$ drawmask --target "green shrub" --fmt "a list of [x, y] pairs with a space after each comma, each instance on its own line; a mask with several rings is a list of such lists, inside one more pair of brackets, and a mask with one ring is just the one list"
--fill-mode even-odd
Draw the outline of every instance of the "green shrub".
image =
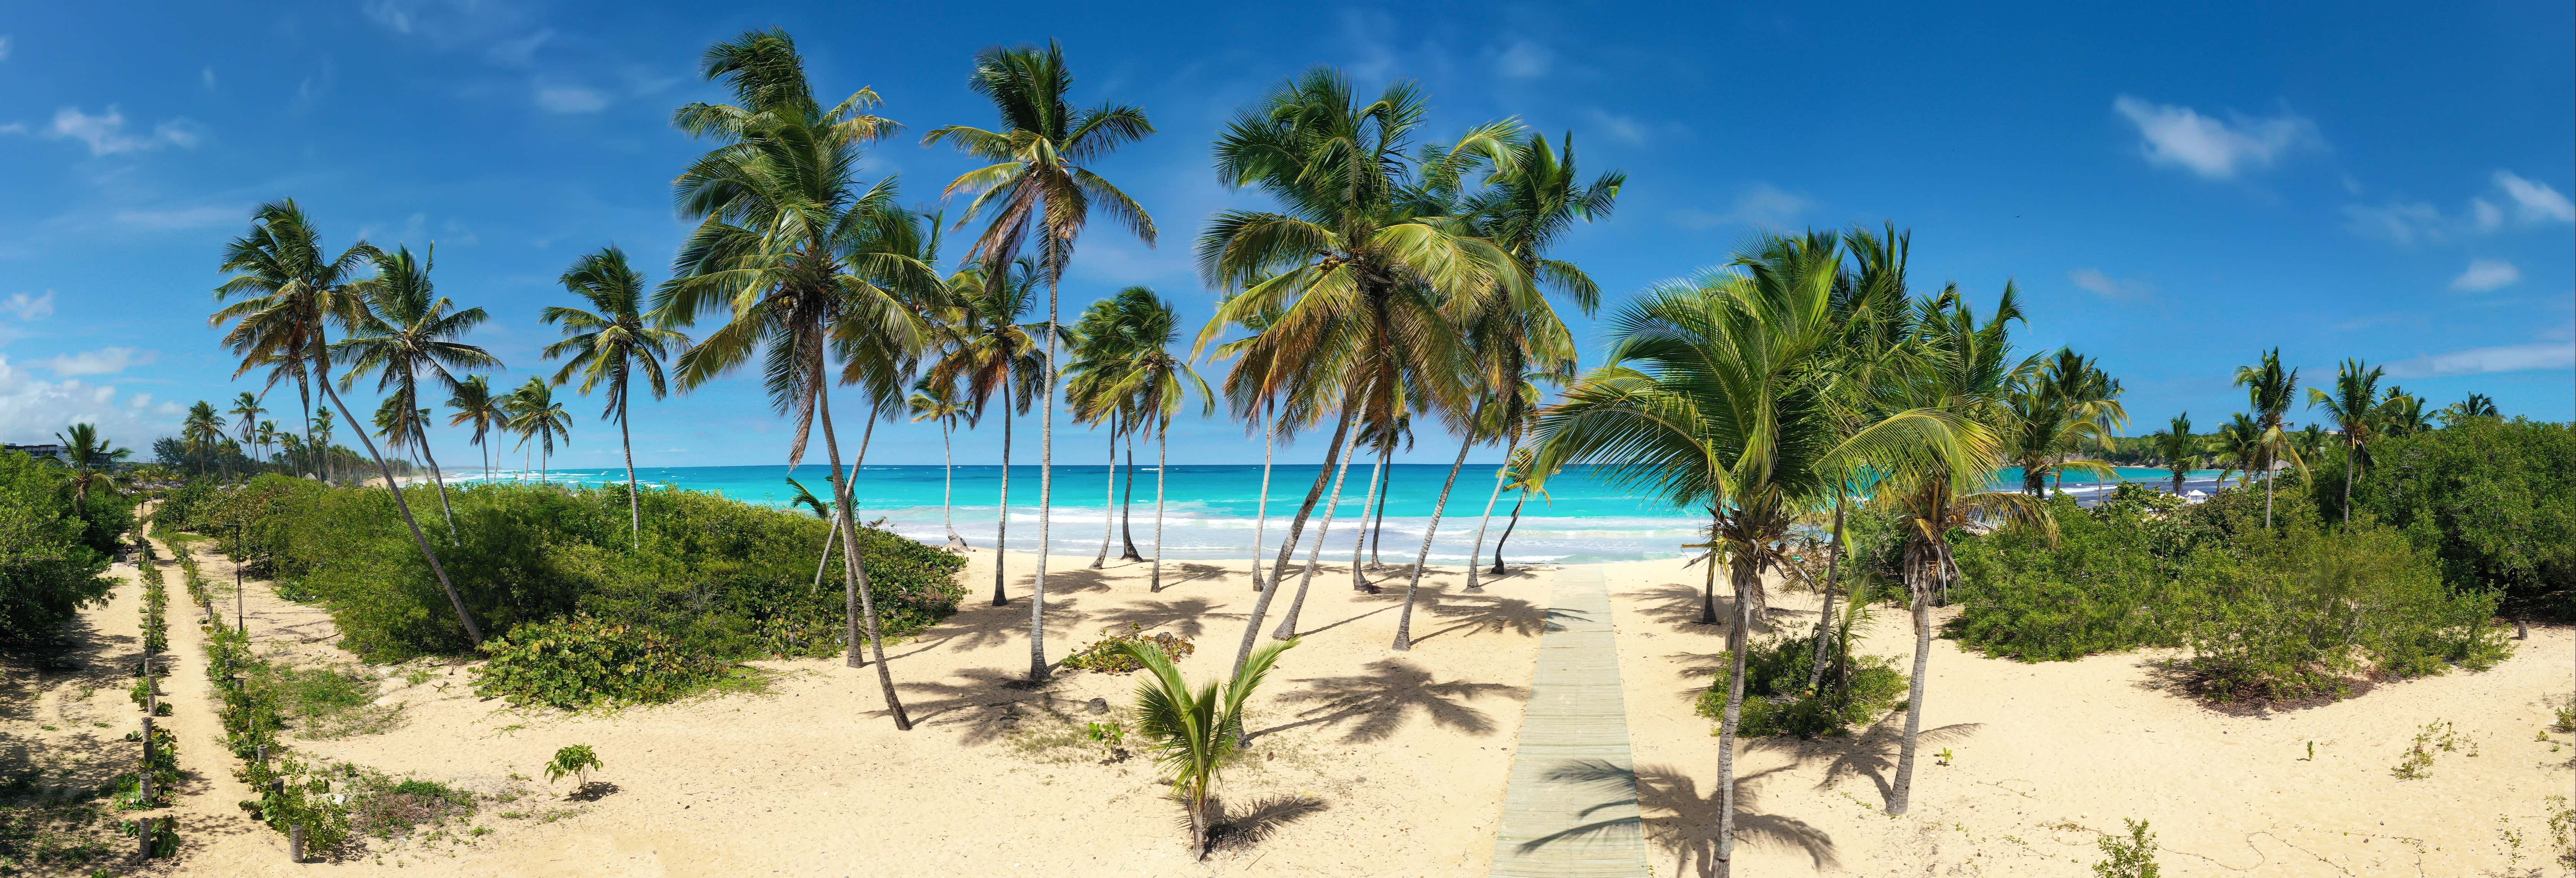
[[2087, 512], [2068, 499], [2054, 499], [2048, 505], [2058, 524], [2058, 538], [2053, 545], [2035, 528], [2008, 528], [1960, 543], [1955, 554], [1963, 576], [1957, 592], [1964, 607], [1948, 632], [1964, 645], [1993, 656], [2029, 661], [2071, 660], [2093, 653], [2180, 644], [2181, 633], [2171, 612], [2173, 584], [2183, 562], [2166, 554], [2184, 539], [2170, 520], [2150, 517], [2143, 504], [2107, 504]]
[[2146, 821], [2126, 820], [2128, 836], [2105, 835], [2096, 842], [2106, 858], [2092, 867], [2097, 878], [2158, 878], [2160, 870], [2154, 856], [2158, 847]]
[[[0, 640], [23, 640], [51, 634], [85, 607], [105, 600], [115, 582], [104, 575], [111, 565], [108, 554], [117, 544], [118, 532], [109, 533], [104, 551], [90, 540], [91, 522], [71, 514], [71, 504], [60, 495], [64, 478], [54, 468], [33, 464], [24, 453], [0, 453]], [[92, 516], [114, 508], [107, 498], [93, 496]]]
[[674, 639], [650, 630], [580, 615], [561, 620], [523, 624], [504, 636], [487, 641], [482, 650], [491, 660], [474, 670], [476, 690], [483, 695], [504, 698], [514, 705], [541, 704], [573, 711], [602, 701], [611, 704], [664, 703], [704, 689], [740, 672], [732, 663], [685, 651]]
[[[2415, 546], [2435, 556], [2443, 581], [2456, 590], [2499, 589], [2505, 610], [2545, 618], [2576, 621], [2576, 426], [2522, 419], [2468, 418], [2438, 430], [2377, 440], [2370, 448], [2371, 463], [2360, 471], [2351, 489], [2357, 518], [2366, 514], [2404, 533]], [[2340, 520], [2344, 461], [2339, 452], [2315, 474], [2313, 493], [2327, 520]]]
[[1128, 643], [1157, 648], [1175, 662], [1193, 653], [1196, 646], [1188, 639], [1172, 633], [1141, 634], [1142, 625], [1130, 623], [1125, 633], [1109, 636], [1086, 646], [1070, 655], [1063, 662], [1064, 667], [1084, 669], [1102, 673], [1123, 674], [1142, 669], [1143, 665], [1127, 647]]
[[[1806, 689], [1814, 657], [1814, 641], [1805, 637], [1782, 637], [1753, 642], [1746, 656], [1745, 693], [1737, 733], [1752, 738], [1786, 733], [1808, 738], [1846, 733], [1850, 726], [1869, 723], [1901, 703], [1908, 691], [1908, 679], [1888, 657], [1869, 655], [1852, 657], [1845, 692], [1813, 692]], [[1710, 686], [1697, 698], [1696, 709], [1700, 716], [1721, 722], [1732, 679], [1732, 653], [1721, 653]]]
[[566, 776], [574, 776], [578, 782], [585, 781], [587, 772], [601, 768], [602, 764], [590, 746], [581, 744], [560, 747], [543, 770], [550, 782], [557, 781]]

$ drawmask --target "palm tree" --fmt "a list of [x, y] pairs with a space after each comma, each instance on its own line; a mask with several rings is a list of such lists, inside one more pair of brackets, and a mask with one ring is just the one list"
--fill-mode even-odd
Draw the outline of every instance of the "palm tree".
[[1041, 358], [1039, 337], [1052, 337], [1053, 322], [1021, 323], [1033, 304], [1038, 267], [1034, 259], [1023, 259], [1012, 265], [1004, 282], [998, 286], [982, 282], [981, 270], [973, 269], [960, 273], [964, 282], [951, 285], [954, 316], [942, 324], [943, 349], [923, 379], [935, 385], [954, 385], [962, 388], [970, 418], [979, 422], [994, 399], [1001, 400], [1002, 460], [992, 606], [1006, 606], [1005, 581], [1013, 411], [1026, 415], [1033, 407], [1049, 361]]
[[181, 436], [186, 442], [192, 456], [196, 458], [201, 476], [205, 473], [207, 449], [218, 445], [225, 437], [221, 416], [210, 403], [200, 400], [192, 405], [182, 422]]
[[[1541, 416], [1542, 459], [1554, 463], [1598, 462], [1602, 478], [1708, 511], [1716, 546], [1730, 564], [1735, 600], [1729, 643], [1733, 681], [1720, 727], [1717, 875], [1729, 874], [1734, 832], [1735, 738], [1742, 707], [1744, 670], [1759, 572], [1781, 559], [1781, 543], [1800, 511], [1829, 498], [1844, 475], [1865, 461], [1894, 466], [1900, 453], [1917, 446], [1942, 448], [1958, 444], [1948, 417], [1907, 411], [1846, 435], [1819, 365], [1839, 336], [1831, 305], [1841, 259], [1835, 235], [1814, 233], [1799, 239], [1774, 238], [1733, 261], [1730, 269], [1658, 287], [1614, 317], [1611, 363], [1593, 371]], [[1703, 602], [1703, 619], [1714, 622], [1713, 588]]]
[[2444, 408], [2440, 414], [2446, 427], [2458, 425], [2471, 418], [2483, 417], [2492, 418], [2500, 417], [2500, 412], [2492, 398], [2472, 391], [2465, 399]]
[[274, 464], [274, 453], [268, 449], [278, 447], [281, 435], [275, 420], [262, 420], [257, 423], [256, 434], [256, 444], [260, 448], [263, 464]]
[[1276, 306], [1239, 315], [1236, 323], [1252, 336], [1218, 345], [1210, 356], [1235, 359], [1222, 384], [1230, 407], [1247, 420], [1247, 430], [1259, 430], [1264, 438], [1264, 459], [1262, 479], [1257, 501], [1254, 543], [1249, 566], [1251, 586], [1256, 593], [1264, 590], [1260, 564], [1265, 540], [1267, 509], [1276, 444], [1290, 425], [1279, 410], [1280, 395], [1274, 381], [1287, 376], [1278, 364], [1250, 349], [1260, 334], [1277, 321], [1284, 311]]
[[[999, 132], [954, 124], [931, 130], [923, 144], [946, 143], [990, 164], [957, 177], [945, 194], [975, 194], [958, 226], [983, 213], [990, 221], [967, 257], [986, 266], [988, 287], [1004, 285], [1003, 270], [1033, 238], [1048, 291], [1048, 326], [1059, 325], [1058, 286], [1094, 208], [1150, 246], [1157, 237], [1152, 220], [1143, 208], [1090, 167], [1124, 145], [1154, 132], [1141, 108], [1110, 104], [1078, 110], [1068, 100], [1073, 78], [1057, 43], [1044, 47], [991, 48], [979, 54], [969, 87], [992, 102], [1004, 123]], [[1031, 680], [1049, 676], [1042, 638], [1052, 493], [1052, 425], [1055, 396], [1056, 335], [1048, 333], [1042, 425], [1038, 551], [1031, 605]]]
[[[1555, 468], [1541, 469], [1536, 448], [1525, 446], [1514, 451], [1504, 464], [1505, 488], [1519, 494], [1510, 513], [1505, 531], [1497, 537], [1494, 547], [1494, 563], [1489, 573], [1499, 576], [1506, 572], [1503, 557], [1503, 548], [1514, 529], [1526, 500], [1534, 493], [1552, 503], [1552, 499], [1545, 488], [1546, 479], [1556, 472]], [[1477, 559], [1471, 556], [1469, 564], [1474, 565]]]
[[2231, 472], [2238, 474], [2239, 487], [2244, 487], [2249, 479], [2265, 464], [2265, 450], [2262, 429], [2256, 419], [2241, 412], [2233, 415], [2231, 422], [2222, 426], [2214, 437], [2216, 449], [2226, 462], [2218, 480], [2222, 484]]
[[879, 102], [873, 90], [863, 89], [828, 109], [817, 101], [791, 37], [781, 30], [753, 31], [709, 48], [702, 59], [703, 76], [727, 84], [737, 104], [690, 103], [674, 113], [683, 131], [719, 142], [674, 182], [682, 213], [700, 222], [675, 260], [675, 276], [657, 292], [656, 307], [668, 327], [722, 312], [728, 321], [680, 356], [675, 365], [679, 387], [692, 390], [760, 355], [772, 407], [794, 419], [788, 465], [798, 464], [815, 422], [823, 428], [844, 552], [846, 662], [862, 665], [862, 639], [874, 650], [881, 692], [898, 730], [911, 728], [885, 663], [873, 599], [859, 554], [850, 477], [845, 479], [830, 409], [828, 363], [836, 352], [867, 381], [869, 429], [899, 391], [888, 388], [905, 357], [928, 346], [927, 304], [905, 293], [937, 285], [936, 273], [919, 257], [916, 220], [896, 205], [893, 180], [854, 192], [862, 147], [893, 132], [894, 122], [865, 113]]
[[2285, 415], [2295, 398], [2298, 370], [2283, 368], [2277, 347], [2264, 354], [2259, 365], [2238, 368], [2233, 383], [2247, 388], [2265, 451], [2261, 464], [2266, 484], [2266, 528], [2272, 525], [2274, 497], [2272, 473], [2276, 459], [2285, 456], [2304, 470], [2306, 465], [2291, 445], [2286, 430]]
[[501, 404], [509, 416], [506, 426], [521, 437], [517, 447], [525, 448], [531, 441], [538, 445], [541, 482], [550, 480], [548, 462], [559, 437], [568, 447], [571, 419], [563, 406], [553, 398], [552, 386], [542, 377], [531, 377], [528, 382], [509, 395]]
[[259, 416], [268, 411], [262, 406], [258, 395], [247, 391], [238, 394], [227, 414], [237, 418], [234, 427], [234, 436], [244, 443], [256, 448], [259, 444], [257, 429]]
[[[1319, 68], [1289, 82], [1237, 117], [1217, 144], [1219, 180], [1231, 188], [1256, 187], [1282, 205], [1279, 211], [1226, 210], [1212, 220], [1197, 243], [1200, 268], [1212, 286], [1231, 292], [1197, 340], [1202, 349], [1227, 327], [1274, 309], [1279, 317], [1245, 349], [1245, 355], [1293, 367], [1296, 375], [1264, 378], [1264, 391], [1288, 394], [1293, 422], [1310, 423], [1315, 413], [1336, 408], [1341, 413], [1324, 466], [1293, 519], [1247, 630], [1256, 628], [1329, 482], [1338, 506], [1342, 452], [1353, 418], [1365, 418], [1379, 435], [1392, 435], [1394, 420], [1421, 405], [1456, 414], [1472, 409], [1464, 336], [1448, 309], [1473, 315], [1487, 295], [1526, 300], [1535, 295], [1514, 256], [1453, 220], [1455, 180], [1473, 161], [1486, 160], [1508, 169], [1514, 122], [1491, 123], [1471, 129], [1447, 150], [1428, 150], [1420, 160], [1409, 154], [1428, 107], [1415, 85], [1401, 82], [1364, 104], [1340, 73]], [[1281, 628], [1289, 630], [1303, 602], [1293, 601]]]
[[1245, 705], [1284, 651], [1297, 645], [1295, 639], [1263, 647], [1237, 668], [1221, 689], [1214, 680], [1193, 690], [1164, 649], [1152, 643], [1124, 642], [1120, 645], [1150, 673], [1139, 687], [1135, 712], [1138, 734], [1157, 755], [1157, 763], [1168, 774], [1174, 797], [1185, 809], [1194, 851], [1202, 861], [1210, 848], [1208, 803], [1222, 773], [1244, 740], [1243, 715]]
[[[1066, 397], [1076, 424], [1099, 423], [1108, 427], [1108, 460], [1105, 483], [1103, 543], [1090, 568], [1104, 568], [1110, 546], [1118, 539], [1123, 521], [1118, 509], [1118, 457], [1120, 437], [1127, 435], [1138, 416], [1136, 398], [1114, 394], [1131, 362], [1138, 342], [1124, 333], [1117, 297], [1093, 302], [1068, 333], [1071, 361], [1066, 367]], [[1124, 560], [1140, 560], [1131, 535], [1126, 541]], [[1131, 437], [1129, 456], [1129, 497], [1132, 502], [1133, 458]]]
[[605, 380], [608, 392], [601, 418], [617, 422], [628, 478], [631, 539], [640, 546], [640, 500], [632, 456], [629, 410], [632, 378], [640, 373], [655, 400], [665, 397], [668, 389], [661, 360], [690, 343], [687, 336], [662, 324], [664, 315], [647, 316], [646, 289], [642, 275], [630, 267], [621, 249], [611, 246], [579, 258], [559, 279], [567, 289], [586, 300], [593, 310], [550, 305], [541, 312], [541, 323], [561, 324], [566, 338], [545, 348], [544, 358], [570, 357], [552, 380], [558, 386], [581, 374], [580, 393], [588, 395]]
[[503, 406], [503, 399], [493, 395], [486, 376], [475, 375], [464, 378], [453, 389], [447, 404], [455, 413], [449, 420], [449, 426], [473, 426], [470, 441], [482, 451], [486, 465], [486, 481], [492, 477], [491, 453], [485, 438], [493, 428], [507, 425], [508, 415]]
[[86, 517], [86, 500], [96, 491], [116, 492], [122, 489], [126, 479], [118, 473], [119, 466], [132, 454], [130, 449], [112, 447], [112, 443], [100, 435], [94, 423], [73, 423], [67, 429], [67, 433], [56, 433], [57, 440], [64, 448], [72, 472], [60, 489], [72, 496], [75, 517]]
[[2379, 434], [2385, 436], [2404, 436], [2429, 431], [2433, 427], [2424, 410], [2421, 399], [2405, 392], [2399, 387], [2392, 385], [2385, 392], [2379, 403], [2374, 409], [2374, 421]]
[[[817, 517], [831, 522], [810, 591], [817, 592], [828, 566], [833, 545], [839, 538], [839, 517], [833, 514], [833, 505], [830, 501], [817, 498], [800, 482], [791, 476], [784, 479], [794, 490], [796, 495], [791, 498], [790, 507], [802, 506], [811, 510]], [[840, 496], [836, 488], [834, 496]]]
[[2158, 455], [2163, 458], [2172, 478], [2174, 494], [2180, 495], [2187, 475], [2199, 462], [2202, 441], [2192, 433], [2192, 426], [2187, 411], [2172, 418], [2166, 430], [2151, 434], [2151, 440]]
[[[503, 364], [482, 348], [457, 340], [488, 317], [481, 307], [452, 311], [453, 302], [435, 294], [429, 275], [434, 266], [434, 250], [427, 259], [415, 259], [406, 247], [392, 253], [370, 252], [377, 275], [352, 285], [360, 294], [358, 322], [349, 338], [333, 347], [350, 356], [349, 369], [340, 382], [343, 390], [350, 388], [358, 377], [373, 370], [380, 373], [378, 388], [402, 399], [405, 412], [412, 411], [422, 376], [453, 391], [458, 383], [454, 373], [498, 369]], [[414, 432], [407, 443], [419, 449], [437, 487], [452, 538], [455, 527], [443, 476], [425, 435], [426, 418], [403, 418], [404, 426]]]
[[2116, 480], [2116, 470], [2097, 461], [2068, 459], [2087, 445], [2105, 445], [2125, 422], [2125, 411], [2116, 399], [2119, 386], [2088, 359], [2062, 347], [2044, 369], [2019, 381], [2009, 399], [2013, 417], [2008, 438], [2008, 459], [2023, 470], [2023, 491], [2035, 497], [2045, 496], [2051, 475], [2061, 482], [2064, 472], [2071, 470]]
[[[328, 327], [335, 323], [351, 331], [361, 325], [366, 311], [361, 293], [348, 281], [350, 273], [376, 250], [363, 242], [335, 258], [325, 256], [318, 229], [291, 199], [263, 205], [255, 211], [251, 232], [228, 243], [220, 270], [236, 274], [216, 290], [218, 300], [237, 299], [210, 317], [211, 325], [233, 320], [224, 342], [243, 359], [236, 376], [263, 365], [271, 367], [270, 385], [283, 377], [296, 377], [300, 386], [309, 368], [313, 381], [346, 420], [357, 420], [331, 385]], [[471, 644], [480, 647], [481, 635], [398, 487], [391, 491], [397, 510], [445, 592]], [[362, 428], [357, 433], [389, 486], [395, 485], [389, 465]], [[310, 444], [317, 455], [327, 462], [330, 446], [317, 432]]]
[[953, 527], [953, 432], [962, 419], [972, 426], [968, 408], [955, 398], [956, 391], [954, 383], [936, 383], [926, 379], [916, 384], [914, 391], [907, 401], [915, 423], [927, 420], [936, 422], [941, 430], [943, 443], [943, 528], [947, 536], [947, 547], [961, 551], [969, 546]]
[[1182, 408], [1193, 387], [1203, 404], [1202, 414], [1213, 414], [1216, 400], [1210, 387], [1187, 362], [1170, 350], [1180, 340], [1173, 307], [1147, 287], [1128, 287], [1113, 298], [1119, 335], [1131, 341], [1128, 361], [1116, 384], [1104, 392], [1110, 397], [1136, 399], [1137, 426], [1150, 431], [1157, 444], [1155, 504], [1154, 551], [1149, 588], [1160, 590], [1168, 455], [1168, 434], [1173, 416]]

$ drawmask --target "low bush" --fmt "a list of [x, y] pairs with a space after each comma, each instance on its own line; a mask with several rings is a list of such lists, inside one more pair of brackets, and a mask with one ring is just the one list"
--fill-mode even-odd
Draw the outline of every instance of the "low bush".
[[1964, 645], [1993, 656], [2029, 661], [2072, 660], [2092, 653], [2181, 644], [2182, 635], [2173, 613], [2175, 581], [2187, 561], [2174, 555], [2190, 541], [2176, 522], [2158, 516], [2143, 504], [2106, 504], [2090, 512], [2063, 498], [2048, 502], [2059, 532], [2053, 543], [2035, 528], [2009, 528], [1961, 542], [1955, 553], [1963, 576], [1957, 591], [1964, 609], [1949, 631]]
[[[1815, 656], [1813, 640], [1806, 637], [1780, 637], [1753, 642], [1746, 656], [1745, 693], [1737, 733], [1752, 738], [1788, 733], [1808, 738], [1844, 734], [1851, 726], [1865, 724], [1899, 706], [1908, 693], [1908, 679], [1888, 657], [1869, 655], [1852, 657], [1840, 688], [1829, 682], [1822, 692], [1806, 689]], [[1732, 653], [1721, 653], [1710, 686], [1699, 696], [1695, 707], [1700, 716], [1721, 722], [1732, 679]]]
[[487, 696], [504, 698], [514, 705], [540, 704], [575, 711], [599, 703], [615, 704], [664, 703], [706, 688], [736, 674], [749, 673], [730, 663], [685, 650], [674, 639], [651, 630], [580, 615], [556, 621], [527, 623], [483, 644], [488, 663], [474, 669], [476, 691]]
[[[2438, 430], [2378, 439], [2370, 446], [2370, 462], [2356, 474], [2351, 488], [2355, 519], [2367, 515], [2405, 534], [2415, 547], [2433, 556], [2444, 583], [2456, 590], [2499, 590], [2503, 609], [2518, 616], [2576, 620], [2576, 428], [2567, 424], [2483, 417], [2461, 419]], [[2341, 521], [2345, 459], [2338, 451], [2317, 469], [2311, 492], [2327, 521]]]
[[1130, 623], [1126, 632], [1106, 637], [1072, 653], [1063, 662], [1064, 667], [1090, 670], [1102, 673], [1123, 674], [1142, 669], [1143, 665], [1128, 648], [1129, 644], [1156, 648], [1175, 661], [1192, 654], [1196, 647], [1189, 639], [1172, 633], [1143, 634], [1141, 625]]

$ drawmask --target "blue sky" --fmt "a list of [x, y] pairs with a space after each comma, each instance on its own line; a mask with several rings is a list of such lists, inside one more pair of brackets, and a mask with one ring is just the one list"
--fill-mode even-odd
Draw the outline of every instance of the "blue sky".
[[[1079, 76], [1076, 99], [1142, 105], [1161, 132], [1098, 167], [1151, 210], [1166, 236], [1159, 250], [1095, 231], [1068, 279], [1066, 312], [1129, 283], [1155, 286], [1198, 326], [1214, 298], [1192, 273], [1187, 242], [1212, 211], [1259, 202], [1215, 183], [1207, 143], [1226, 118], [1287, 76], [1314, 65], [1337, 65], [1371, 89], [1393, 79], [1419, 79], [1434, 101], [1433, 139], [1506, 115], [1576, 138], [1586, 174], [1616, 167], [1630, 178], [1615, 216], [1574, 233], [1560, 252], [1592, 272], [1615, 302], [1651, 283], [1719, 263], [1760, 229], [1893, 223], [1913, 229], [1917, 283], [1955, 282], [1986, 304], [2011, 278], [2027, 295], [2029, 350], [2073, 344], [2123, 380], [2136, 434], [2187, 408], [2205, 431], [2244, 403], [2229, 374], [2275, 344], [2313, 382], [2348, 355], [2383, 364], [2436, 405], [2484, 391], [2509, 414], [2576, 418], [2576, 155], [2576, 27], [2566, 2], [2432, 7], [2167, 5], [2132, 13], [2075, 5], [1932, 11], [1919, 6], [1581, 11], [1490, 4], [1151, 8], [918, 4], [676, 5], [360, 0], [327, 4], [175, 4], [103, 17], [83, 4], [17, 4], [0, 22], [0, 281], [0, 441], [32, 442], [79, 418], [138, 448], [173, 429], [179, 406], [244, 390], [206, 323], [219, 249], [260, 201], [292, 195], [325, 224], [330, 243], [437, 244], [440, 292], [495, 316], [478, 338], [513, 367], [496, 385], [525, 380], [552, 334], [535, 313], [568, 297], [553, 280], [580, 253], [615, 242], [659, 278], [686, 225], [672, 213], [668, 182], [701, 147], [669, 127], [672, 108], [719, 94], [694, 74], [703, 47], [752, 27], [784, 26], [797, 36], [821, 93], [876, 87], [907, 134], [871, 153], [871, 173], [900, 176], [908, 200], [929, 207], [966, 160], [916, 144], [933, 126], [993, 121], [964, 85], [972, 54], [988, 45], [1062, 39]], [[655, 465], [782, 462], [787, 436], [749, 378], [636, 409], [636, 458]], [[1258, 461], [1239, 425], [1214, 419], [1175, 430], [1175, 462]], [[882, 429], [872, 463], [938, 463], [935, 430]], [[574, 400], [583, 419], [559, 466], [608, 466], [615, 435]], [[960, 460], [994, 460], [998, 429], [961, 440]], [[1097, 461], [1098, 437], [1073, 431], [1059, 459]], [[476, 454], [454, 433], [432, 437], [451, 466]], [[1409, 459], [1445, 462], [1448, 441], [1425, 439]], [[1023, 429], [1019, 461], [1034, 462], [1036, 429]], [[1594, 358], [1600, 333], [1577, 326]]]

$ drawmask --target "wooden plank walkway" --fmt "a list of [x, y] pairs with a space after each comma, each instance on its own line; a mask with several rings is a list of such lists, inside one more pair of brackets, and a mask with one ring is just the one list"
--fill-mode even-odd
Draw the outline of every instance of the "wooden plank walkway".
[[1578, 878], [1586, 876], [1643, 876], [1648, 874], [1610, 607], [1601, 567], [1565, 567], [1556, 578], [1532, 688], [1509, 780], [1492, 876]]

